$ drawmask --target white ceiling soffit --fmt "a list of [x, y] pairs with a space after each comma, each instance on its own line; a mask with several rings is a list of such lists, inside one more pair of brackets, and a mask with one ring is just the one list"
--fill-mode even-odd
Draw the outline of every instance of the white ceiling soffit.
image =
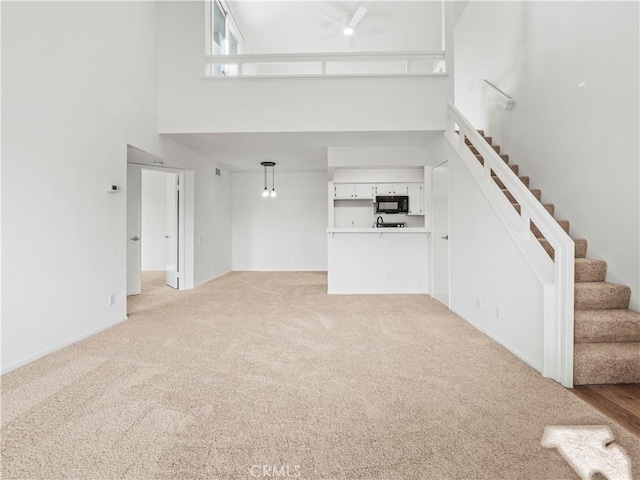
[[127, 145], [127, 162], [137, 164], [146, 164], [151, 165], [155, 162], [163, 162], [162, 158], [147, 152], [136, 147], [131, 145]]
[[260, 161], [273, 161], [277, 163], [278, 170], [294, 172], [309, 171], [327, 171], [327, 146], [379, 146], [402, 145], [428, 145], [441, 131], [389, 131], [387, 132], [320, 132], [298, 133], [196, 133], [164, 134], [164, 136], [173, 140], [216, 164], [233, 171], [261, 171]]

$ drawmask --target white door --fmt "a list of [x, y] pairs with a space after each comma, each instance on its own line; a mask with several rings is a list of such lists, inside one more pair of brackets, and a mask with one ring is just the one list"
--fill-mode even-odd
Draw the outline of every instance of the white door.
[[166, 283], [171, 287], [177, 289], [180, 287], [179, 282], [179, 274], [180, 270], [179, 259], [179, 235], [178, 231], [179, 219], [180, 190], [179, 181], [179, 175], [174, 173], [167, 174], [167, 206], [166, 210], [167, 214], [166, 225], [167, 254]]
[[127, 295], [136, 295], [141, 293], [141, 213], [142, 191], [142, 178], [141, 169], [137, 167], [127, 166]]
[[449, 175], [448, 162], [445, 163], [433, 169], [433, 188], [432, 192], [433, 216], [433, 296], [445, 305], [449, 306], [449, 189]]

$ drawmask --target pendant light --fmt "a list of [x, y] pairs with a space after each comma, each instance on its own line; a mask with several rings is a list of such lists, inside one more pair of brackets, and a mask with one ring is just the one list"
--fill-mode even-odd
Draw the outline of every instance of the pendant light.
[[275, 184], [275, 163], [273, 163], [272, 168], [272, 189], [270, 195], [272, 197], [276, 197]]
[[[270, 196], [272, 197], [276, 197], [275, 184], [275, 174], [274, 172], [275, 162], [268, 161], [264, 161], [260, 163], [264, 168], [264, 189], [261, 195], [266, 198]], [[272, 167], [272, 189], [270, 193], [267, 184], [268, 172], [268, 167]]]
[[267, 165], [265, 165], [269, 162], [261, 162], [261, 166], [262, 164], [264, 168], [264, 189], [262, 193], [262, 196], [265, 197], [265, 198], [269, 196], [269, 194], [267, 186]]

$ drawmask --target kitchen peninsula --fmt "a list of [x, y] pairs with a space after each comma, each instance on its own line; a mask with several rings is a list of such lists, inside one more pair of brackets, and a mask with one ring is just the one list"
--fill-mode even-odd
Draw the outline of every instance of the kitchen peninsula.
[[329, 184], [328, 273], [328, 294], [355, 294], [428, 293], [429, 211], [429, 196], [425, 187], [430, 185], [430, 170], [423, 167], [387, 169], [336, 169]]

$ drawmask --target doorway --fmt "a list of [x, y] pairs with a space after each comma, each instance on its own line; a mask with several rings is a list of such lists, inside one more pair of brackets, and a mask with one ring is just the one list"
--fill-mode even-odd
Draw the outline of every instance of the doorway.
[[181, 290], [193, 288], [193, 247], [189, 248], [189, 244], [193, 242], [193, 187], [193, 172], [175, 169], [130, 163], [127, 166], [127, 296], [141, 294], [142, 285], [141, 280], [142, 272], [163, 271], [166, 285], [172, 288]]
[[141, 254], [141, 268], [142, 272], [164, 271], [167, 285], [178, 290], [180, 281], [179, 274], [180, 269], [179, 254], [179, 205], [180, 201], [179, 188], [179, 174], [175, 172], [169, 172], [157, 170], [143, 169], [141, 171], [142, 178], [141, 205], [141, 238], [140, 242]]
[[433, 169], [432, 174], [433, 188], [432, 192], [433, 212], [433, 240], [432, 244], [433, 262], [433, 296], [448, 307], [449, 305], [449, 175], [448, 160]]

